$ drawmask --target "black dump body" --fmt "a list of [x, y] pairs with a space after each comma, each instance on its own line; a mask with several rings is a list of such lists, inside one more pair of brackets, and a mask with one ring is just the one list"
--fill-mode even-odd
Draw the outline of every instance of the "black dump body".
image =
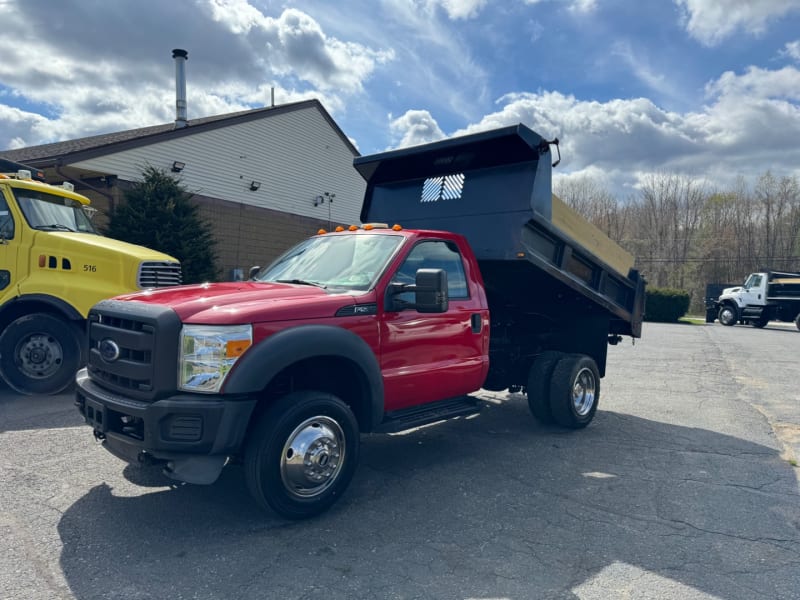
[[552, 224], [551, 152], [549, 143], [527, 127], [519, 125], [487, 132], [355, 159], [354, 165], [368, 183], [361, 214], [362, 222], [400, 223], [404, 228], [450, 231], [465, 235], [478, 259], [493, 314], [528, 314], [527, 320], [556, 324], [584, 322], [601, 323], [602, 333], [640, 336], [644, 304], [644, 282], [635, 269], [622, 275]]
[[769, 272], [768, 300], [784, 300], [795, 301], [800, 300], [800, 273], [792, 272]]

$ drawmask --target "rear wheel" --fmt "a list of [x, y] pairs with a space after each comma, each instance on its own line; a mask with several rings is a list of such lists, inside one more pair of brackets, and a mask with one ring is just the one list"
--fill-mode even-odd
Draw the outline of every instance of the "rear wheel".
[[593, 359], [584, 355], [568, 355], [557, 363], [553, 372], [550, 390], [550, 406], [553, 419], [560, 426], [573, 429], [586, 427], [592, 420], [596, 412], [599, 400], [600, 390], [600, 378], [598, 369]]
[[246, 444], [244, 461], [246, 481], [251, 495], [262, 508], [269, 508], [287, 519], [301, 519], [316, 515], [326, 510], [344, 493], [354, 474], [359, 454], [359, 433], [357, 421], [349, 407], [337, 397], [323, 392], [303, 391], [290, 394], [280, 399], [261, 415]]
[[768, 319], [762, 317], [762, 318], [757, 319], [751, 321], [751, 325], [756, 328], [764, 328], [768, 323]]
[[800, 315], [799, 313], [795, 320], [795, 324], [798, 330], [800, 330]]
[[0, 337], [0, 370], [5, 381], [17, 392], [25, 394], [54, 394], [63, 390], [72, 383], [81, 363], [81, 341], [78, 329], [69, 323], [55, 316], [44, 313], [36, 313], [18, 318], [8, 325]]
[[538, 421], [544, 424], [549, 424], [553, 422], [553, 418], [550, 406], [550, 392], [551, 380], [555, 366], [565, 354], [553, 351], [548, 351], [539, 355], [535, 360], [530, 370], [526, 390], [529, 408], [531, 412]]
[[728, 326], [732, 326], [736, 324], [738, 320], [738, 310], [735, 306], [729, 305], [725, 305], [721, 307], [718, 315], [718, 319], [721, 324]]

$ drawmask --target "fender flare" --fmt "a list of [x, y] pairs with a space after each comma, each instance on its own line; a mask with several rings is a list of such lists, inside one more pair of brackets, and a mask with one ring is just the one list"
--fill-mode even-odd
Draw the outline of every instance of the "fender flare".
[[1, 313], [18, 308], [27, 303], [35, 303], [44, 304], [52, 308], [70, 321], [85, 321], [86, 317], [80, 313], [77, 309], [67, 302], [57, 297], [46, 294], [25, 294], [14, 298], [5, 303], [0, 311]]
[[362, 338], [350, 331], [340, 327], [324, 325], [303, 325], [278, 332], [249, 349], [236, 363], [224, 384], [222, 392], [226, 394], [250, 394], [262, 390], [282, 370], [299, 361], [321, 355], [330, 355], [345, 358], [356, 364], [364, 375], [369, 396], [371, 418], [373, 427], [382, 420], [384, 411], [384, 398], [383, 381], [379, 363], [371, 348]]

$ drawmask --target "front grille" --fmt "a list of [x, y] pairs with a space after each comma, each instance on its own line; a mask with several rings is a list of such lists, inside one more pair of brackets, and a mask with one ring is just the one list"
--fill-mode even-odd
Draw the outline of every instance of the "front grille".
[[176, 388], [179, 339], [181, 324], [177, 314], [167, 307], [137, 302], [106, 300], [97, 304], [89, 313], [88, 324], [89, 351], [88, 372], [92, 380], [100, 386], [138, 400], [153, 401], [174, 392]]
[[182, 273], [180, 263], [174, 262], [158, 262], [148, 261], [140, 264], [137, 280], [138, 287], [142, 289], [173, 286], [182, 284]]

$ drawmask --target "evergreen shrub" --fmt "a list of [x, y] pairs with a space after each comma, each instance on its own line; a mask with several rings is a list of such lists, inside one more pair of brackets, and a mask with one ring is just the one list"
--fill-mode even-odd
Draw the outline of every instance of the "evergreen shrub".
[[690, 294], [683, 290], [667, 288], [648, 288], [646, 291], [646, 300], [644, 320], [656, 322], [676, 322], [687, 313], [690, 303]]

